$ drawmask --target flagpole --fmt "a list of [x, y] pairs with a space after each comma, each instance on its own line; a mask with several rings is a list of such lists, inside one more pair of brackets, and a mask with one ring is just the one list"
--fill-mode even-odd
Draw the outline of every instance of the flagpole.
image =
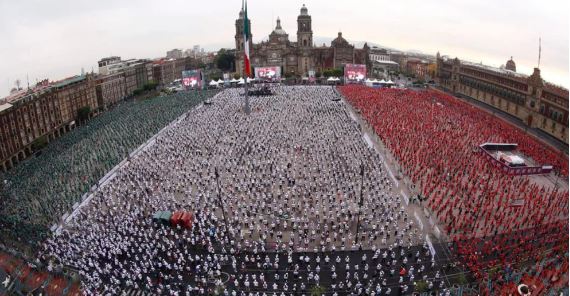
[[245, 108], [244, 106], [245, 112], [248, 116], [251, 112], [250, 107], [248, 92], [248, 88], [247, 75], [244, 76], [246, 76], [244, 85], [245, 95]]
[[[249, 33], [247, 9], [247, 4], [245, 1], [242, 1], [242, 10], [245, 7], [243, 22], [244, 34], [244, 39], [243, 37], [244, 44], [243, 49], [244, 47], [244, 66], [242, 71], [243, 73], [244, 81], [245, 103], [244, 110], [247, 115], [249, 115], [251, 111], [250, 108], [248, 92], [248, 84], [247, 79], [250, 72], [250, 68], [246, 70], [246, 67], [250, 67], [249, 58]], [[245, 6], [244, 3], [245, 2]]]

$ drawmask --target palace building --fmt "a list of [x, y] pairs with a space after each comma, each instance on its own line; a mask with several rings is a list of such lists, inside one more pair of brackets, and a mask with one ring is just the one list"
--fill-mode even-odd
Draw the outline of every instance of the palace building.
[[460, 60], [458, 58], [452, 59], [440, 56], [437, 52], [437, 77], [439, 84], [453, 92], [467, 96], [492, 106], [518, 118], [530, 128], [536, 128], [565, 143], [568, 144], [568, 120], [569, 94], [568, 89], [546, 82], [541, 77], [539, 68], [535, 68], [533, 73], [529, 76], [516, 72], [516, 65], [512, 58], [507, 62], [505, 68], [496, 68]]
[[[326, 69], [341, 68], [346, 64], [369, 64], [368, 58], [369, 47], [365, 43], [362, 49], [358, 49], [343, 38], [341, 31], [332, 42], [330, 46], [316, 46], [313, 39], [312, 20], [304, 4], [297, 19], [297, 28], [296, 41], [290, 41], [287, 33], [281, 26], [281, 21], [278, 17], [275, 29], [270, 34], [268, 40], [257, 44], [249, 43], [251, 67], [280, 66], [284, 75], [287, 74], [306, 77], [310, 71], [321, 72]], [[244, 40], [243, 29], [244, 10], [239, 12], [239, 18], [235, 21], [236, 33], [235, 37], [236, 55], [236, 69], [238, 73], [243, 73]], [[252, 41], [250, 29], [249, 41]]]

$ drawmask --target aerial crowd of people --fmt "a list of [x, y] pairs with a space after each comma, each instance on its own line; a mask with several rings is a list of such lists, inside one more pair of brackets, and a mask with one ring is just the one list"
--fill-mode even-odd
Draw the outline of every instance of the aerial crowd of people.
[[[0, 233], [23, 242], [37, 242], [46, 236], [48, 227], [66, 213], [74, 211], [68, 223], [42, 242], [35, 262], [51, 271], [72, 268], [82, 277], [82, 289], [86, 294], [122, 295], [287, 295], [317, 294], [336, 295], [404, 295], [422, 291], [440, 291], [444, 296], [459, 277], [472, 276], [479, 280], [491, 279], [490, 291], [512, 290], [512, 284], [522, 280], [533, 284], [533, 292], [539, 294], [549, 287], [567, 285], [568, 211], [568, 184], [545, 176], [511, 176], [492, 166], [478, 148], [481, 143], [517, 143], [519, 152], [530, 164], [551, 164], [558, 175], [568, 177], [568, 159], [518, 128], [452, 96], [433, 90], [374, 89], [355, 84], [335, 88], [328, 86], [273, 86], [271, 96], [251, 97], [252, 114], [243, 112], [243, 89], [229, 89], [219, 92], [189, 91], [144, 101], [126, 101], [47, 146], [40, 157], [31, 158], [1, 177], [2, 187]], [[449, 243], [431, 244], [432, 230], [422, 224], [415, 209], [403, 195], [403, 183], [415, 195], [410, 198], [424, 208]], [[354, 107], [396, 160], [396, 167], [390, 169], [382, 150], [376, 149], [352, 111]], [[152, 219], [160, 211], [184, 211], [192, 214], [191, 227]], [[91, 187], [121, 161], [125, 164], [118, 168], [103, 185]], [[73, 207], [87, 191], [90, 196], [79, 208]], [[130, 155], [147, 140], [147, 146]]]
[[[39, 257], [50, 266], [62, 264], [76, 268], [83, 277], [85, 290], [111, 293], [131, 289], [176, 295], [208, 294], [215, 288], [229, 295], [250, 295], [256, 291], [271, 291], [278, 294], [322, 288], [331, 294], [395, 295], [414, 291], [414, 282], [423, 281], [428, 289], [444, 290], [448, 285], [441, 267], [452, 265], [452, 259], [437, 259], [395, 188], [378, 153], [363, 140], [359, 125], [348, 113], [344, 103], [333, 100], [339, 96], [331, 87], [299, 87], [277, 87], [273, 96], [252, 99], [252, 113], [247, 117], [241, 109], [243, 98], [238, 89], [225, 90], [214, 97], [211, 105], [203, 105], [188, 112], [182, 120], [166, 129], [146, 148], [119, 170], [114, 178], [95, 192], [94, 197], [59, 234], [47, 240]], [[181, 211], [193, 212], [194, 220], [192, 229], [156, 223], [152, 218], [157, 211]]]
[[[563, 177], [568, 176], [568, 159], [518, 128], [471, 105], [436, 90], [422, 91], [395, 89], [378, 90], [355, 85], [340, 87], [340, 91], [362, 114], [399, 163], [403, 174], [409, 176], [417, 190], [419, 197], [437, 218], [452, 242], [457, 242], [457, 251], [465, 257], [467, 263], [478, 277], [486, 276], [489, 268], [525, 262], [531, 258], [540, 262], [546, 254], [563, 254], [568, 247], [568, 188], [560, 187], [557, 181], [548, 180], [542, 176], [514, 176], [506, 174], [490, 164], [477, 147], [484, 143], [517, 143], [519, 152], [538, 165], [553, 165], [556, 172]], [[567, 263], [567, 258], [558, 262], [558, 266]]]
[[184, 94], [177, 94], [144, 101], [125, 101], [89, 121], [84, 125], [78, 127], [72, 132], [54, 141], [42, 150], [41, 156], [31, 158], [21, 163], [12, 170], [4, 174], [0, 173], [0, 238], [6, 238], [3, 242], [8, 243], [10, 239], [31, 244], [38, 243], [48, 232], [49, 228], [66, 213], [70, 211], [75, 203], [81, 201], [81, 197], [112, 168], [129, 155], [129, 153], [189, 108], [201, 102], [214, 92], [191, 92]]

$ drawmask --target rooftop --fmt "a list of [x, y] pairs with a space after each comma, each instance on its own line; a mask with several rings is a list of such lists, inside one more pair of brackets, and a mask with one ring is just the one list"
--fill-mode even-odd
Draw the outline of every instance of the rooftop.
[[1, 104], [0, 102], [0, 112], [1, 112], [8, 109], [12, 107], [12, 104], [8, 103], [5, 103]]
[[[481, 69], [486, 71], [495, 73], [504, 76], [511, 78], [520, 82], [527, 83], [529, 76], [525, 74], [505, 69], [483, 64], [484, 63], [477, 63], [465, 60], [461, 60], [461, 63], [470, 67]], [[569, 95], [568, 89], [562, 86], [548, 82], [544, 81], [544, 90], [567, 99]], [[452, 62], [453, 59], [451, 59], [447, 56], [443, 56], [444, 61]]]
[[84, 75], [79, 75], [71, 77], [70, 77], [53, 83], [52, 86], [57, 88], [66, 86], [67, 85], [84, 80], [87, 77]]

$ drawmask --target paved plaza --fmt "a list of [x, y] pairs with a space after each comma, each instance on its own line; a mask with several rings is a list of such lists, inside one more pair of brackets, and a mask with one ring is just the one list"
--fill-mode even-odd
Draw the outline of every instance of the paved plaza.
[[[215, 287], [224, 287], [229, 291], [308, 291], [320, 285], [332, 294], [373, 291], [379, 295], [390, 295], [413, 290], [414, 281], [423, 280], [433, 289], [445, 289], [443, 265], [454, 263], [438, 245], [439, 255], [426, 235], [427, 227], [419, 227], [417, 218], [412, 214], [383, 158], [363, 135], [361, 126], [344, 102], [333, 100], [339, 94], [332, 87], [276, 87], [274, 96], [251, 99], [253, 113], [247, 117], [241, 110], [243, 99], [241, 88], [226, 90], [212, 98], [213, 104], [192, 109], [178, 122], [170, 126], [155, 138], [154, 143], [129, 160], [108, 183], [97, 190], [89, 204], [82, 208], [58, 236], [48, 239], [41, 257], [51, 264], [66, 264], [80, 270], [87, 291], [117, 291], [130, 289], [159, 292], [204, 293]], [[195, 214], [193, 230], [175, 229], [152, 222], [152, 214], [163, 211], [187, 210]], [[258, 279], [263, 273], [264, 281]]]

